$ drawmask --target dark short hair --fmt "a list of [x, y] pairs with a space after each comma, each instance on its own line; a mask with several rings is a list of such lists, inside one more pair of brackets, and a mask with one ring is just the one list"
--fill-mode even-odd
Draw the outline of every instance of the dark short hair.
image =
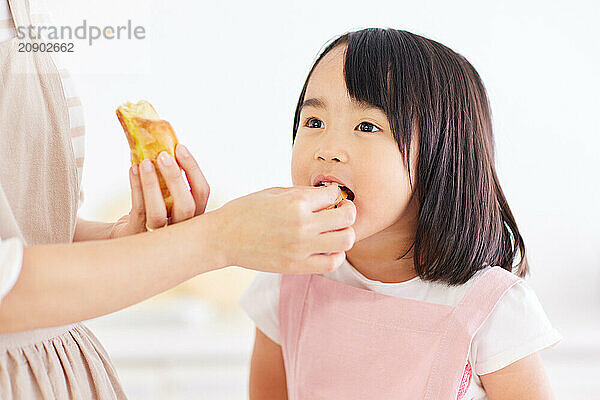
[[[478, 73], [464, 57], [438, 42], [406, 31], [393, 29], [370, 28], [343, 34], [328, 44], [315, 61], [305, 82], [296, 108], [293, 125], [293, 140], [299, 126], [301, 108], [310, 76], [321, 59], [336, 46], [345, 45], [344, 77], [348, 93], [353, 100], [380, 108], [386, 115], [412, 182], [409, 157], [412, 133], [420, 134], [415, 193], [419, 206], [419, 212], [414, 247], [414, 266], [417, 274], [424, 280], [444, 282], [453, 285], [465, 283], [478, 271], [488, 265], [501, 267], [524, 278], [529, 269], [525, 252], [525, 245], [499, 183], [495, 169], [494, 143], [490, 108], [485, 88]], [[405, 257], [410, 248], [397, 258]], [[520, 260], [515, 266], [518, 253]]]

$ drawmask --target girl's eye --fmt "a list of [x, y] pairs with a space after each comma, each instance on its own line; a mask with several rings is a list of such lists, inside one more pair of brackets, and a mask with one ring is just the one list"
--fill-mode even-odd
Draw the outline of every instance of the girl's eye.
[[307, 119], [304, 125], [310, 128], [315, 128], [317, 129], [322, 128], [324, 127], [324, 123], [320, 120], [316, 118], [312, 117]]
[[373, 124], [368, 122], [362, 122], [354, 129], [356, 129], [362, 132], [372, 133], [382, 130]]

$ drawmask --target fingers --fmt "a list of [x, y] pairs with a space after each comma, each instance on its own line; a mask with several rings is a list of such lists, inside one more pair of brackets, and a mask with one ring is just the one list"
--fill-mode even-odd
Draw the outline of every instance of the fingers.
[[320, 234], [311, 241], [313, 242], [310, 246], [311, 250], [318, 254], [324, 254], [340, 252], [344, 252], [350, 250], [353, 246], [356, 238], [354, 228], [350, 227], [344, 229]]
[[[176, 145], [176, 160], [166, 150], [160, 153], [156, 161], [157, 171], [152, 162], [144, 160], [141, 164], [140, 178], [142, 189], [147, 225], [152, 228], [164, 226], [167, 218], [166, 210], [160, 189], [157, 172], [160, 172], [173, 199], [173, 206], [170, 219], [173, 224], [191, 218], [204, 212], [209, 196], [209, 186], [196, 161], [183, 145]], [[180, 170], [184, 169], [189, 184], [189, 188]]]
[[310, 187], [300, 188], [304, 191], [307, 191], [309, 195], [307, 197], [309, 206], [312, 211], [319, 211], [326, 208], [335, 203], [341, 193], [341, 189], [336, 185], [331, 185], [327, 186], [315, 187]]
[[343, 200], [338, 206], [337, 208], [328, 210], [326, 209], [313, 214], [315, 229], [320, 233], [342, 229], [353, 225], [356, 219], [357, 212], [354, 203], [348, 200]]
[[142, 186], [139, 173], [139, 168], [137, 164], [131, 166], [129, 173], [130, 177], [131, 197], [132, 206], [129, 215], [128, 223], [137, 231], [141, 231], [145, 229], [144, 225], [146, 221]]
[[140, 163], [140, 179], [142, 186], [142, 190], [145, 207], [146, 221], [146, 225], [151, 228], [159, 228], [165, 225], [167, 221], [167, 213], [165, 204], [161, 192], [157, 174], [154, 165], [150, 160], [146, 159]]
[[164, 151], [159, 154], [157, 161], [158, 166], [173, 199], [173, 205], [171, 215], [172, 222], [175, 223], [191, 218], [195, 215], [196, 205], [193, 197], [189, 190], [181, 173], [181, 169], [173, 157], [168, 152]]
[[209, 196], [210, 188], [199, 166], [194, 158], [184, 145], [178, 144], [175, 150], [177, 161], [181, 167], [185, 172], [188, 181], [190, 185], [191, 193], [195, 202], [195, 212], [194, 216], [204, 213]]

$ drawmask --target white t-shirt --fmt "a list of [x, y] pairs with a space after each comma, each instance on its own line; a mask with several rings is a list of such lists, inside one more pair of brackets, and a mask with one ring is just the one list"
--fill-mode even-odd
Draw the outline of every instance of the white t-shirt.
[[[526, 356], [553, 345], [562, 339], [560, 333], [552, 327], [536, 295], [526, 282], [522, 281], [511, 287], [501, 299], [489, 317], [476, 334], [472, 342], [468, 358], [473, 374], [468, 390], [462, 398], [466, 400], [481, 400], [488, 399], [478, 376], [496, 371]], [[449, 286], [442, 283], [424, 281], [418, 277], [405, 282], [393, 283], [384, 283], [366, 278], [346, 260], [338, 269], [322, 276], [348, 285], [396, 297], [452, 306], [457, 305], [477, 278], [485, 269], [477, 272], [467, 283], [457, 286]], [[255, 279], [240, 299], [241, 306], [260, 330], [276, 343], [281, 344], [278, 314], [281, 275], [274, 273], [258, 273]]]
[[20, 272], [22, 262], [23, 248], [23, 244], [20, 238], [16, 237], [5, 240], [0, 240], [0, 300], [10, 291], [16, 282]]
[[[85, 134], [83, 108], [75, 87], [74, 81], [65, 67], [65, 62], [59, 53], [51, 52], [50, 54], [59, 72], [68, 107], [70, 126], [70, 136], [76, 163], [79, 182], [81, 186], [85, 149]], [[23, 242], [18, 238], [0, 238], [0, 300], [11, 290], [19, 275], [22, 262]], [[9, 5], [7, 0], [0, 0], [0, 43], [16, 37], [16, 31], [11, 17]], [[30, 11], [33, 25], [46, 26], [51, 25], [51, 18], [43, 0], [30, 0]], [[80, 189], [79, 198], [79, 208], [83, 202], [84, 192]]]

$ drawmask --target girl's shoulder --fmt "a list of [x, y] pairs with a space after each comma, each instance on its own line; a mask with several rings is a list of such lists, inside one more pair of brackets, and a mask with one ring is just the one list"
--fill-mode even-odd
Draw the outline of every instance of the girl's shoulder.
[[498, 370], [520, 359], [543, 349], [554, 345], [562, 339], [562, 335], [552, 326], [535, 292], [525, 280], [521, 279], [507, 290], [497, 303], [490, 315], [481, 326], [473, 338], [470, 358], [473, 362], [474, 371], [479, 375], [490, 373]]
[[276, 343], [280, 344], [279, 321], [278, 313], [279, 309], [279, 295], [280, 291], [281, 275], [276, 273], [258, 272], [250, 285], [246, 290], [239, 300], [239, 304], [243, 310], [261, 331]]

